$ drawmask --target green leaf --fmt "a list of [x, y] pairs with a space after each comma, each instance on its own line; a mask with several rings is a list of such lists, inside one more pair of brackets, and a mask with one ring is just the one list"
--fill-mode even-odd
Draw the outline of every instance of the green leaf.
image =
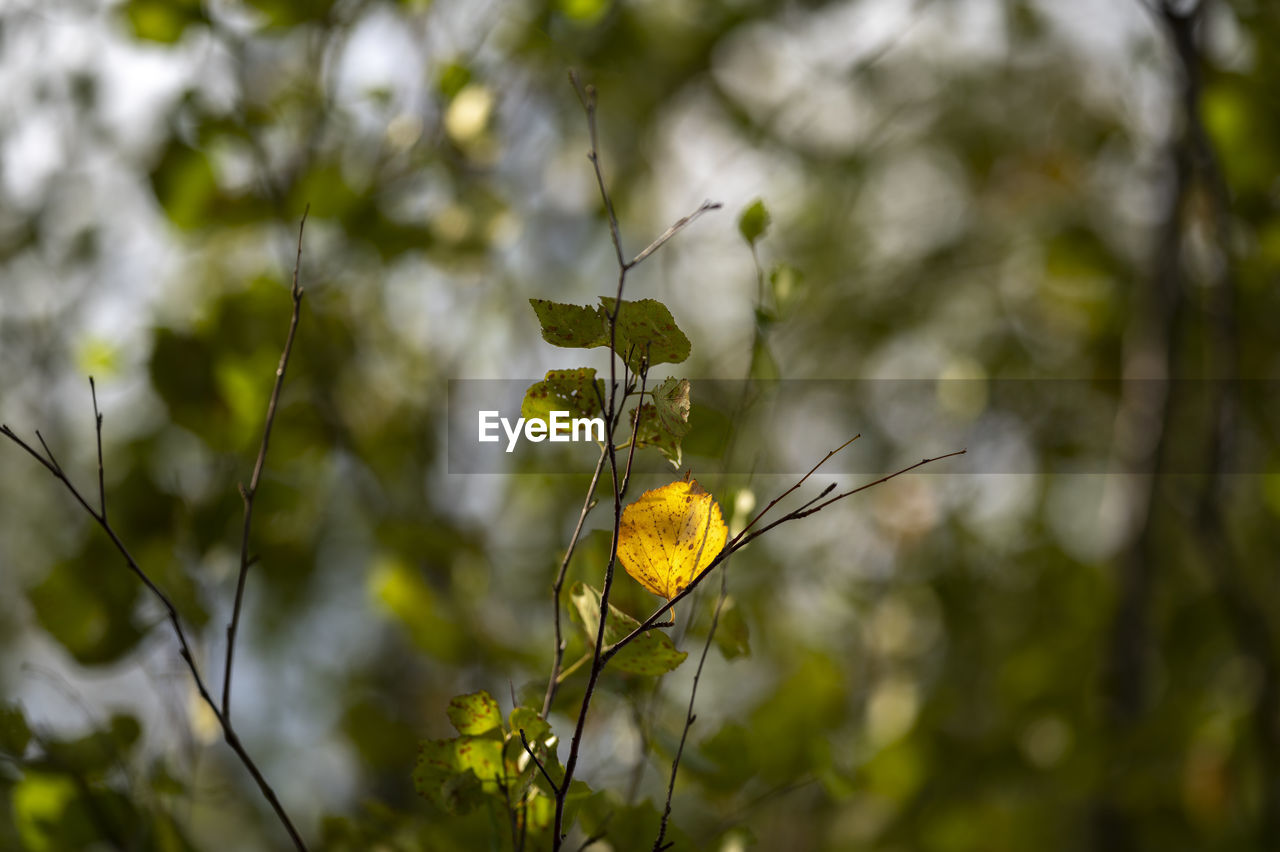
[[11, 803], [14, 825], [25, 849], [40, 852], [57, 850], [60, 841], [78, 835], [92, 843], [92, 825], [78, 825], [68, 817], [68, 813], [78, 794], [73, 780], [65, 775], [27, 772], [12, 790]]
[[484, 690], [475, 693], [457, 696], [452, 699], [447, 710], [448, 717], [456, 730], [461, 734], [469, 736], [479, 736], [501, 727], [502, 721], [501, 713], [497, 702]]
[[570, 20], [578, 24], [590, 24], [596, 22], [610, 6], [607, 0], [557, 0], [556, 5], [561, 12]]
[[140, 39], [165, 43], [176, 43], [182, 36], [189, 25], [206, 21], [199, 0], [131, 0], [122, 8], [135, 35]]
[[714, 640], [726, 660], [750, 655], [749, 633], [747, 624], [735, 599], [731, 595], [725, 601], [720, 613]]
[[687, 434], [689, 428], [688, 419], [691, 405], [690, 398], [690, 382], [686, 379], [668, 378], [653, 389], [652, 396], [657, 418], [663, 430], [670, 435], [679, 438]]
[[[661, 302], [650, 298], [636, 301], [623, 301], [618, 314], [615, 338], [615, 351], [626, 360], [631, 369], [638, 372], [643, 362], [651, 366], [664, 363], [680, 363], [689, 357], [691, 346], [689, 340], [676, 324], [670, 310]], [[608, 338], [607, 322], [614, 309], [615, 299], [601, 296], [601, 316], [605, 323], [606, 343]]]
[[134, 717], [123, 714], [114, 714], [106, 727], [94, 730], [81, 737], [66, 740], [46, 739], [41, 742], [44, 756], [32, 763], [50, 769], [71, 772], [84, 778], [95, 778], [117, 770], [141, 736], [141, 726]]
[[209, 214], [217, 199], [218, 187], [213, 167], [204, 153], [173, 138], [164, 151], [150, 178], [156, 197], [172, 223], [181, 230], [194, 230], [208, 224]]
[[55, 565], [41, 581], [27, 591], [27, 596], [42, 627], [82, 665], [99, 665], [113, 662], [132, 650], [145, 633], [131, 619], [140, 586], [104, 538], [93, 537], [78, 558]]
[[430, 802], [452, 813], [465, 813], [483, 802], [486, 795], [498, 795], [502, 769], [501, 742], [494, 739], [466, 736], [445, 740], [425, 740], [420, 743], [418, 758], [413, 777], [416, 791]]
[[519, 740], [519, 732], [523, 730], [531, 746], [544, 742], [551, 734], [551, 727], [534, 709], [523, 707], [515, 707], [510, 714], [510, 729]]
[[[609, 665], [626, 673], [655, 676], [674, 670], [688, 657], [687, 652], [678, 651], [667, 635], [657, 630], [651, 630], [642, 634], [614, 656]], [[587, 634], [589, 641], [594, 641], [599, 627], [600, 609], [600, 592], [585, 583], [576, 583], [570, 592], [575, 615]], [[605, 629], [605, 643], [610, 645], [622, 639], [638, 626], [639, 622], [610, 604]]]
[[446, 100], [451, 100], [472, 80], [472, 73], [468, 67], [456, 62], [450, 62], [439, 71], [437, 78], [437, 89]]
[[568, 412], [571, 418], [583, 418], [599, 416], [601, 412], [600, 400], [604, 398], [604, 381], [595, 379], [596, 371], [590, 368], [549, 371], [543, 380], [535, 383], [528, 388], [521, 406], [521, 416], [528, 420], [540, 420], [549, 422], [551, 412], [556, 411]]
[[771, 222], [771, 218], [762, 200], [757, 199], [743, 211], [739, 218], [738, 225], [740, 233], [747, 242], [752, 245], [765, 233]]
[[[687, 358], [691, 349], [689, 340], [676, 324], [668, 308], [657, 300], [645, 299], [636, 301], [623, 301], [617, 319], [617, 325], [614, 335], [615, 351], [626, 360], [632, 371], [639, 371], [642, 364], [680, 363]], [[529, 299], [538, 317], [544, 340], [554, 345], [569, 348], [591, 348], [610, 345], [609, 322], [616, 300], [601, 296], [601, 306], [595, 309], [540, 299]]]
[[[645, 403], [640, 408], [640, 418], [636, 428], [636, 448], [657, 448], [675, 468], [679, 468], [682, 458], [682, 450], [681, 446], [683, 434], [677, 435], [666, 430], [655, 405], [651, 403]], [[627, 419], [633, 420], [636, 414], [633, 408]]]
[[526, 830], [535, 836], [540, 836], [547, 833], [552, 827], [554, 819], [555, 805], [555, 799], [534, 787], [524, 799], [524, 807], [517, 812], [517, 826]]
[[0, 704], [0, 752], [20, 761], [31, 738], [31, 732], [20, 706], [15, 703]]
[[588, 307], [554, 302], [542, 299], [529, 299], [539, 319], [543, 339], [556, 346], [568, 348], [591, 348], [608, 345], [609, 338], [607, 329], [598, 310]]

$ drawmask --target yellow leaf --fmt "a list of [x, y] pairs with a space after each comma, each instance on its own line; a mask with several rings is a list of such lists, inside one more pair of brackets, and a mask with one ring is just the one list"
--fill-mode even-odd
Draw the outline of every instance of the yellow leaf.
[[626, 571], [649, 591], [667, 599], [674, 597], [707, 568], [724, 547], [727, 539], [727, 530], [718, 505], [711, 494], [705, 491], [694, 480], [676, 482], [644, 493], [639, 499], [624, 509], [619, 530], [618, 555]]

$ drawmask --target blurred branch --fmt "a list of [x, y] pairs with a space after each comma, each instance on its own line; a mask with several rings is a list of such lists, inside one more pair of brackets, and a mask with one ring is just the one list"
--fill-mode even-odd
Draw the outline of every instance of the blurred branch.
[[653, 852], [667, 848], [663, 843], [671, 811], [674, 788], [678, 770], [689, 731], [696, 720], [696, 716], [693, 711], [700, 679], [708, 653], [716, 632], [720, 615], [727, 597], [727, 573], [721, 571], [721, 589], [713, 614], [712, 620], [692, 683], [684, 728], [673, 760], [663, 813], [658, 834], [653, 846]]
[[[232, 624], [228, 629], [228, 653], [222, 707], [215, 701], [196, 662], [176, 607], [134, 558], [108, 519], [106, 512], [104, 464], [101, 437], [103, 417], [98, 408], [94, 379], [90, 378], [96, 436], [99, 495], [99, 509], [95, 509], [68, 477], [39, 431], [35, 433], [43, 451], [43, 455], [4, 424], [0, 424], [0, 433], [18, 445], [55, 477], [107, 535], [132, 572], [161, 604], [178, 640], [180, 654], [202, 699], [216, 719], [228, 744], [248, 771], [288, 834], [296, 849], [306, 852], [307, 847], [275, 793], [233, 729], [229, 713], [229, 691], [234, 635], [242, 600], [244, 579], [250, 561], [247, 556], [247, 540], [252, 508], [252, 496], [257, 487], [265, 457], [270, 429], [297, 323], [302, 290], [298, 285], [298, 269], [295, 265], [293, 288], [293, 312], [288, 339], [269, 406], [267, 424], [250, 488], [241, 490], [246, 502], [245, 539]], [[300, 265], [302, 225], [299, 234], [298, 261]]]
[[232, 613], [226, 632], [227, 642], [222, 697], [222, 715], [230, 724], [231, 714], [231, 688], [235, 647], [248, 571], [253, 561], [248, 553], [254, 503], [264, 467], [278, 404], [299, 321], [303, 291], [299, 284], [299, 276], [302, 253], [302, 239], [309, 208], [307, 204], [299, 224], [296, 254], [291, 287], [292, 312], [286, 341], [281, 355], [268, 405], [262, 439], [252, 475], [248, 486], [239, 486], [244, 506], [239, 569]]
[[[1181, 260], [1191, 223], [1186, 221], [1189, 197], [1197, 186], [1205, 192], [1221, 259], [1217, 272], [1207, 284], [1208, 304], [1203, 314], [1213, 387], [1205, 473], [1189, 528], [1203, 554], [1210, 581], [1241, 652], [1256, 664], [1261, 678], [1252, 713], [1260, 767], [1261, 811], [1257, 835], [1265, 844], [1280, 834], [1280, 670], [1269, 613], [1250, 586], [1225, 524], [1222, 507], [1228, 496], [1225, 476], [1238, 428], [1238, 397], [1233, 381], [1239, 374], [1237, 287], [1233, 269], [1234, 248], [1230, 191], [1202, 116], [1203, 58], [1201, 47], [1208, 3], [1203, 0], [1188, 5], [1164, 0], [1142, 3], [1167, 36], [1181, 80], [1178, 96], [1180, 128], [1169, 141], [1167, 157], [1173, 173], [1173, 187], [1154, 248], [1153, 270], [1146, 295], [1155, 319], [1126, 362], [1126, 375], [1132, 377], [1134, 365], [1157, 366], [1166, 382], [1134, 383], [1130, 399], [1123, 400], [1116, 431], [1131, 431], [1139, 420], [1153, 423], [1154, 438], [1147, 453], [1130, 456], [1129, 470], [1146, 476], [1146, 487], [1134, 495], [1131, 515], [1137, 527], [1120, 565], [1120, 599], [1115, 612], [1104, 686], [1111, 737], [1123, 742], [1142, 715], [1148, 681], [1146, 660], [1151, 569], [1155, 562], [1154, 505], [1174, 422], [1178, 333], [1187, 331], [1187, 283]], [[1095, 814], [1098, 846], [1112, 851], [1138, 848], [1134, 834], [1112, 791], [1105, 791]], [[1137, 338], [1143, 329], [1136, 326], [1129, 334]]]
[[[5, 425], [0, 423], [0, 433], [15, 443], [30, 455], [60, 481], [73, 497], [103, 530], [124, 559], [128, 567], [163, 606], [179, 642], [180, 654], [188, 669], [202, 699], [214, 715], [223, 731], [226, 740], [248, 771], [286, 829], [298, 850], [306, 851], [306, 847], [273, 790], [246, 750], [213, 698], [197, 665], [177, 610], [171, 600], [138, 564], [104, 514], [94, 509], [67, 476], [37, 430], [36, 435], [44, 449], [44, 456]], [[102, 423], [95, 401], [94, 413], [96, 422]], [[99, 466], [103, 462], [99, 454]]]
[[[1126, 337], [1122, 375], [1127, 379], [1154, 378], [1158, 381], [1126, 381], [1116, 417], [1115, 432], [1129, 439], [1120, 443], [1121, 464], [1132, 479], [1126, 513], [1132, 527], [1129, 540], [1117, 563], [1117, 600], [1102, 668], [1103, 725], [1109, 753], [1119, 753], [1143, 713], [1148, 683], [1150, 569], [1157, 557], [1152, 517], [1170, 442], [1173, 383], [1177, 370], [1176, 337], [1185, 305], [1181, 258], [1183, 247], [1183, 215], [1191, 183], [1191, 157], [1185, 128], [1168, 141], [1166, 156], [1172, 177], [1167, 206], [1156, 235], [1152, 253], [1152, 270], [1143, 289], [1137, 292]], [[1109, 852], [1121, 852], [1135, 848], [1133, 832], [1112, 782], [1104, 781], [1093, 814], [1094, 845]], [[1194, 52], [1193, 31], [1199, 7], [1184, 17], [1165, 5], [1161, 13], [1181, 57]], [[1182, 104], [1194, 102], [1197, 79], [1190, 75], [1183, 81]]]
[[1260, 683], [1251, 716], [1263, 770], [1259, 774], [1263, 785], [1260, 822], [1257, 835], [1263, 844], [1280, 835], [1280, 662], [1277, 658], [1270, 614], [1248, 584], [1243, 564], [1229, 534], [1222, 509], [1230, 494], [1224, 471], [1229, 469], [1238, 434], [1240, 402], [1235, 381], [1240, 375], [1238, 288], [1234, 265], [1235, 246], [1231, 192], [1203, 117], [1203, 57], [1166, 0], [1163, 12], [1178, 49], [1178, 56], [1185, 76], [1184, 101], [1187, 139], [1192, 162], [1208, 197], [1210, 214], [1221, 262], [1208, 290], [1206, 317], [1210, 355], [1213, 360], [1212, 426], [1206, 451], [1206, 476], [1198, 498], [1194, 528], [1217, 596], [1228, 619], [1241, 652], [1253, 660], [1258, 669]]

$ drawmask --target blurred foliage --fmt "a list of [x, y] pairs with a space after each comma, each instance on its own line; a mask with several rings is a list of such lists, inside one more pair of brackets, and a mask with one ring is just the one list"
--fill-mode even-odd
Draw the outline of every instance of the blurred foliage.
[[[513, 836], [490, 770], [501, 764], [527, 801], [529, 849], [545, 847], [547, 790], [511, 736], [541, 702], [554, 646], [547, 593], [590, 479], [515, 460], [507, 477], [449, 472], [445, 383], [452, 378], [528, 379], [575, 365], [543, 343], [528, 299], [588, 306], [615, 292], [617, 271], [568, 68], [598, 88], [601, 158], [628, 250], [634, 252], [707, 197], [724, 202], [634, 272], [627, 298], [665, 304], [688, 337], [679, 374], [693, 382], [682, 461], [716, 497], [733, 532], [793, 479], [743, 471], [805, 468], [855, 431], [866, 435], [845, 454], [908, 461], [956, 448], [938, 443], [943, 421], [972, 437], [967, 473], [905, 477], [737, 554], [672, 801], [675, 849], [1269, 849], [1280, 830], [1279, 472], [1275, 318], [1280, 315], [1280, 6], [1256, 0], [1210, 1], [1193, 39], [1200, 86], [1191, 95], [1225, 184], [1218, 187], [1186, 113], [1180, 55], [1155, 3], [927, 2], [497, 0], [125, 0], [104, 6], [68, 1], [0, 9], [0, 413], [22, 435], [38, 427], [74, 481], [92, 496], [96, 453], [84, 370], [99, 378], [109, 514], [123, 541], [177, 606], [216, 689], [237, 565], [242, 504], [287, 323], [297, 221], [310, 203], [301, 268], [305, 305], [257, 505], [236, 684], [236, 728], [315, 849], [508, 849]], [[193, 695], [166, 620], [95, 526], [30, 459], [6, 444], [0, 459], [0, 849], [287, 849], [287, 838]], [[606, 670], [586, 733], [571, 848], [600, 831], [612, 850], [651, 848], [685, 716], [692, 664], [659, 676]], [[771, 379], [921, 379], [927, 406], [884, 384], [881, 399], [821, 399], [801, 411], [771, 409], [764, 388]], [[1131, 377], [1248, 378], [1230, 405], [1175, 385], [1165, 414], [1133, 407]], [[451, 761], [465, 736], [497, 754], [448, 789], [415, 772], [420, 739]], [[1072, 415], [1038, 427], [998, 401], [1000, 379], [1043, 379], [1041, 415], [1061, 386]], [[569, 568], [565, 593], [599, 588], [610, 542], [598, 509]], [[549, 716], [545, 760], [558, 768], [585, 687], [582, 670], [566, 678]], [[696, 658], [707, 635], [715, 594], [699, 592], [661, 640]], [[498, 708], [498, 726], [468, 733], [447, 710], [455, 696], [483, 695]], [[650, 613], [653, 596], [621, 576], [610, 603], [628, 619]], [[670, 479], [670, 466], [654, 453], [634, 493]], [[566, 619], [566, 666], [587, 652], [585, 633]], [[756, 380], [719, 398], [699, 377]], [[584, 370], [608, 371], [600, 349]], [[1163, 474], [1159, 458], [1192, 460]]]

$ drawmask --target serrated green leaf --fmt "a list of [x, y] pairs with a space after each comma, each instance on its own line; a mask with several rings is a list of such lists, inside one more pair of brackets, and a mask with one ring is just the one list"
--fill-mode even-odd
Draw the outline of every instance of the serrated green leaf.
[[[640, 406], [639, 421], [636, 426], [636, 447], [641, 448], [657, 448], [675, 468], [679, 468], [682, 458], [682, 450], [681, 446], [683, 435], [675, 435], [665, 429], [654, 404], [646, 403]], [[628, 415], [628, 421], [635, 421], [635, 408]]]
[[478, 692], [454, 697], [450, 702], [447, 712], [450, 721], [459, 733], [468, 736], [479, 736], [501, 727], [502, 721], [500, 709], [497, 702], [484, 690]]
[[601, 414], [600, 400], [604, 398], [604, 382], [595, 378], [596, 371], [589, 367], [570, 370], [550, 370], [543, 380], [535, 383], [528, 388], [521, 405], [521, 416], [527, 420], [539, 420], [549, 422], [552, 411], [568, 412], [570, 418], [585, 418], [596, 417]]
[[[690, 341], [678, 327], [668, 308], [657, 300], [645, 299], [636, 301], [623, 301], [618, 313], [616, 329], [613, 335], [616, 353], [623, 357], [633, 371], [639, 371], [643, 364], [679, 363], [687, 358], [691, 349]], [[572, 348], [592, 348], [610, 345], [609, 323], [616, 300], [603, 296], [597, 309], [539, 299], [529, 299], [538, 317], [544, 340], [557, 346]]]
[[757, 199], [743, 211], [738, 220], [739, 231], [745, 240], [752, 245], [765, 233], [771, 222], [771, 217], [762, 200]]
[[[655, 676], [674, 670], [687, 658], [688, 653], [677, 650], [666, 634], [656, 630], [651, 630], [642, 634], [615, 655], [609, 665], [626, 673]], [[600, 614], [600, 593], [591, 586], [580, 582], [575, 584], [570, 593], [577, 622], [586, 630], [589, 641], [594, 641], [598, 631]], [[640, 622], [609, 604], [609, 616], [605, 625], [605, 643], [610, 645], [622, 639], [638, 626]]]
[[413, 777], [416, 791], [429, 801], [452, 813], [465, 813], [483, 802], [485, 796], [498, 794], [502, 768], [502, 743], [495, 739], [467, 736], [444, 740], [424, 740], [419, 745], [419, 754]]
[[530, 303], [539, 319], [543, 339], [556, 346], [568, 348], [592, 348], [608, 345], [609, 339], [608, 331], [598, 310], [589, 307], [553, 302], [548, 300], [530, 298]]
[[[680, 330], [667, 306], [653, 298], [634, 301], [624, 300], [618, 313], [615, 337], [615, 351], [624, 358], [632, 370], [638, 372], [643, 364], [680, 363], [687, 359], [691, 350], [691, 345], [686, 335]], [[614, 309], [615, 299], [602, 296], [600, 314], [605, 324], [606, 344], [608, 339], [607, 322]]]
[[537, 711], [526, 707], [515, 707], [510, 714], [510, 729], [518, 740], [519, 733], [522, 729], [531, 745], [543, 742], [551, 735], [551, 728], [547, 721], [541, 718]]
[[658, 420], [663, 430], [674, 437], [680, 438], [687, 434], [689, 427], [688, 420], [691, 406], [690, 395], [690, 382], [686, 379], [667, 378], [652, 390], [652, 398]]

